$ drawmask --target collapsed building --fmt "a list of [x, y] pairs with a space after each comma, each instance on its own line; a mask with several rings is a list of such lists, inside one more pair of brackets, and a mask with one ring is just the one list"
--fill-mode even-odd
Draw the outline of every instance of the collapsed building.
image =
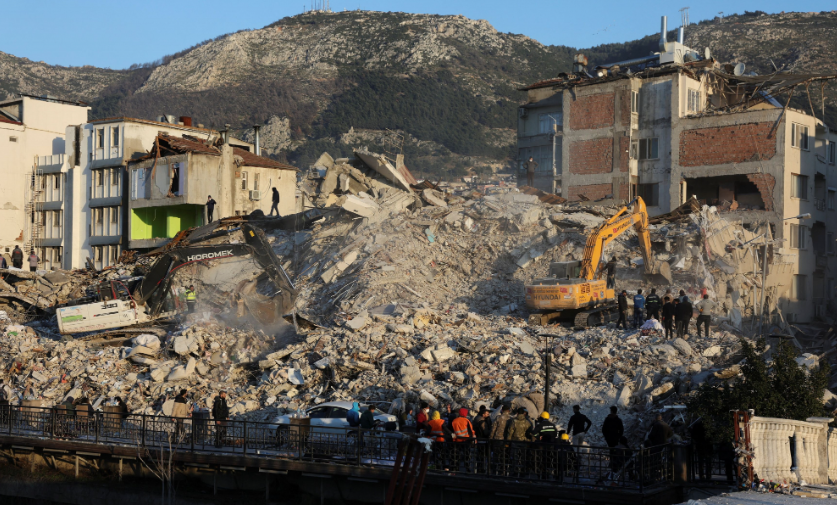
[[[837, 171], [837, 133], [811, 110], [811, 114], [787, 106], [797, 87], [802, 90], [837, 76], [789, 73], [779, 70], [765, 77], [746, 72], [744, 64], [722, 64], [712, 59], [708, 48], [698, 51], [684, 45], [682, 27], [676, 41], [668, 41], [668, 30], [663, 16], [658, 52], [641, 58], [599, 65], [588, 71], [586, 56], [577, 55], [573, 71], [520, 88], [527, 93], [527, 103], [520, 107], [518, 126], [518, 159], [521, 164], [532, 156], [539, 164], [534, 186], [544, 191], [556, 193], [570, 201], [612, 199], [626, 201], [641, 195], [652, 216], [672, 211], [694, 196], [702, 204], [713, 206], [752, 231], [768, 223], [773, 241], [768, 247], [770, 276], [782, 269], [776, 294], [786, 319], [802, 322], [821, 320], [834, 309], [837, 225]], [[795, 217], [801, 215], [811, 215], [803, 221]]]
[[[672, 212], [656, 217], [650, 226], [656, 256], [671, 264], [677, 288], [694, 297], [707, 289], [724, 307], [717, 315], [711, 338], [671, 339], [602, 327], [578, 331], [560, 326], [530, 326], [522, 306], [526, 282], [548, 275], [550, 262], [580, 259], [589, 232], [620, 209], [611, 203], [571, 202], [531, 189], [486, 195], [469, 189], [448, 193], [428, 182], [417, 182], [402, 163], [380, 154], [358, 151], [352, 158], [334, 159], [325, 154], [299, 184], [308, 206], [303, 213], [280, 219], [265, 218], [259, 213], [223, 222], [232, 229], [245, 223], [262, 228], [298, 293], [291, 315], [269, 326], [246, 318], [248, 305], [221, 259], [184, 267], [178, 284], [195, 283], [199, 294], [199, 309], [157, 334], [143, 334], [111, 344], [84, 338], [62, 338], [49, 312], [95, 280], [122, 278], [149, 264], [150, 258], [123, 258], [123, 263], [104, 270], [72, 273], [73, 284], [57, 289], [63, 278], [9, 270], [0, 289], [0, 379], [4, 395], [14, 403], [51, 406], [69, 398], [88, 397], [96, 407], [123, 398], [132, 412], [171, 415], [174, 393], [187, 388], [198, 409], [208, 409], [220, 390], [228, 391], [232, 416], [261, 421], [328, 401], [360, 399], [393, 411], [425, 400], [436, 408], [508, 404], [527, 408], [533, 416], [547, 408], [564, 428], [575, 403], [598, 425], [611, 405], [619, 405], [631, 440], [640, 440], [655, 413], [680, 402], [702, 383], [725, 381], [739, 374], [739, 338], [749, 335], [760, 304], [759, 234], [729, 220], [717, 209], [691, 201]], [[606, 255], [618, 257], [617, 289], [643, 287], [638, 239], [628, 232], [609, 245]], [[553, 354], [550, 383], [546, 384], [543, 354]], [[802, 357], [810, 363], [835, 347], [831, 341], [828, 348]], [[183, 234], [162, 250], [174, 250], [189, 240]], [[777, 331], [796, 332], [794, 324], [784, 321]], [[40, 294], [48, 299], [39, 305], [30, 302]], [[588, 442], [601, 443], [596, 432]]]

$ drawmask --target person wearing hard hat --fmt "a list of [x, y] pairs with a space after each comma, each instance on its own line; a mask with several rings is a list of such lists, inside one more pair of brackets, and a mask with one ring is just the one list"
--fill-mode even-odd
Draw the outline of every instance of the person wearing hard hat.
[[548, 412], [544, 411], [536, 421], [533, 434], [536, 441], [548, 443], [554, 443], [559, 435], [556, 427], [550, 420], [550, 416]]
[[571, 472], [575, 469], [576, 455], [572, 447], [569, 434], [562, 430], [559, 435], [558, 448], [558, 483], [562, 482], [567, 471]]
[[186, 293], [186, 301], [188, 309], [188, 313], [193, 313], [196, 305], [196, 294], [194, 285], [190, 285], [186, 290], [185, 295]]
[[467, 408], [460, 408], [458, 414], [460, 415], [451, 421], [451, 428], [453, 432], [454, 441], [459, 443], [456, 448], [457, 462], [456, 467], [460, 461], [465, 464], [466, 470], [470, 471], [472, 464], [470, 450], [472, 444], [476, 443], [476, 434], [473, 426], [468, 416], [469, 412]]
[[452, 433], [447, 426], [442, 418], [438, 410], [434, 410], [430, 416], [430, 420], [427, 422], [428, 428], [428, 437], [435, 442], [434, 446], [439, 445], [433, 451], [434, 465], [438, 468], [442, 468], [447, 471], [448, 461], [452, 458], [442, 449], [442, 445], [446, 440], [450, 440]]

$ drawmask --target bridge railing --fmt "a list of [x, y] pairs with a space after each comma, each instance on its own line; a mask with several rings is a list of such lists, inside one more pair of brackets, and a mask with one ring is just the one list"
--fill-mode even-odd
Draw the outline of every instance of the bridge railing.
[[[216, 421], [202, 417], [184, 418], [83, 410], [69, 411], [62, 407], [50, 408], [0, 406], [0, 435], [68, 440], [99, 444], [118, 445], [136, 448], [138, 454], [155, 449], [185, 452], [203, 452], [350, 465], [390, 467], [394, 464], [400, 438], [410, 435], [397, 432], [336, 427], [276, 424], [238, 420]], [[563, 485], [600, 486], [640, 489], [670, 482], [674, 473], [671, 445], [647, 448], [629, 449], [539, 443], [478, 440], [474, 442], [433, 442], [429, 471], [495, 478], [534, 481], [547, 481]]]

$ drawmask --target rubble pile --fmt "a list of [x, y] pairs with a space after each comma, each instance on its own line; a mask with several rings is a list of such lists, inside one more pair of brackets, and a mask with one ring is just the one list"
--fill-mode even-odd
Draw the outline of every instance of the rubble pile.
[[[753, 315], [761, 284], [759, 246], [765, 239], [761, 230], [748, 230], [708, 207], [657, 217], [650, 229], [657, 259], [671, 264], [676, 284], [656, 288], [684, 289], [694, 300], [705, 290], [723, 306], [711, 338], [666, 340], [660, 336], [615, 330], [614, 325], [577, 331], [557, 325], [546, 328], [527, 325], [523, 285], [548, 275], [550, 261], [581, 260], [589, 232], [618, 211], [621, 205], [569, 204], [551, 195], [528, 194], [512, 189], [485, 194], [466, 189], [454, 194], [428, 182], [417, 183], [402, 161], [358, 150], [353, 159], [333, 159], [325, 153], [299, 188], [314, 212], [302, 231], [270, 230], [271, 247], [281, 259], [298, 292], [292, 327], [271, 328], [238, 321], [210, 296], [201, 299], [205, 308], [187, 317], [162, 339], [151, 333], [98, 345], [82, 340], [60, 339], [53, 319], [0, 318], [0, 379], [11, 402], [40, 400], [45, 406], [86, 395], [96, 406], [120, 396], [133, 412], [170, 414], [174, 393], [187, 388], [198, 408], [209, 408], [220, 390], [228, 391], [232, 416], [261, 421], [328, 401], [353, 400], [384, 403], [392, 411], [427, 400], [434, 408], [508, 404], [526, 407], [534, 419], [546, 407], [564, 428], [575, 403], [599, 427], [611, 405], [618, 405], [628, 433], [643, 433], [654, 411], [679, 401], [702, 382], [727, 380], [737, 375], [742, 319]], [[43, 275], [11, 271], [0, 291], [32, 297], [37, 292], [44, 310], [83, 294], [89, 282], [131, 274], [131, 264], [103, 272]], [[604, 259], [618, 258], [617, 289], [646, 288], [638, 239], [627, 232], [608, 245]], [[227, 283], [239, 282], [223, 262], [210, 261], [206, 270]], [[553, 353], [549, 405], [544, 406], [544, 352]], [[780, 275], [784, 264], [777, 250], [769, 275]], [[595, 428], [587, 440], [593, 444], [602, 443]]]

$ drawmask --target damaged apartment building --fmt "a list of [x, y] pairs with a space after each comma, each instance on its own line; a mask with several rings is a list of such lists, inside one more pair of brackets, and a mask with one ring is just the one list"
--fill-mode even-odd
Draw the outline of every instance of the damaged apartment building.
[[[33, 189], [27, 196], [27, 205], [33, 208], [32, 225], [26, 232], [26, 241], [31, 242], [42, 261], [42, 268], [84, 268], [87, 264], [99, 269], [116, 264], [122, 251], [129, 248], [131, 225], [136, 224], [137, 236], [149, 243], [162, 243], [173, 237], [176, 231], [204, 223], [203, 205], [210, 193], [217, 202], [216, 217], [233, 215], [234, 211], [247, 212], [260, 208], [266, 212], [270, 210], [270, 197], [260, 198], [260, 192], [251, 193], [253, 181], [238, 181], [238, 188], [247, 187], [233, 192], [231, 185], [223, 194], [218, 184], [194, 187], [186, 197], [187, 188], [196, 185], [195, 178], [187, 176], [189, 162], [172, 164], [176, 172], [181, 166], [185, 169], [174, 181], [180, 185], [171, 196], [149, 204], [137, 204], [135, 215], [129, 208], [131, 189], [126, 169], [129, 163], [156, 151], [158, 138], [170, 139], [186, 137], [199, 144], [213, 145], [224, 140], [240, 157], [259, 158], [252, 163], [270, 164], [276, 162], [253, 154], [257, 146], [229, 137], [226, 133], [194, 125], [191, 117], [161, 116], [156, 121], [125, 117], [107, 118], [86, 122], [86, 108], [84, 121], [66, 121], [62, 127], [61, 153], [42, 157], [29, 182]], [[219, 181], [229, 173], [231, 177], [247, 177], [231, 169], [235, 162], [219, 164], [220, 151], [215, 154], [213, 181]], [[169, 177], [169, 165], [162, 165], [157, 173]], [[141, 211], [142, 207], [154, 207], [153, 211]], [[293, 190], [286, 200], [294, 202]], [[296, 169], [282, 165], [287, 171]], [[204, 194], [206, 188], [214, 190]]]
[[[745, 71], [744, 65], [721, 64], [712, 59], [708, 48], [697, 51], [683, 45], [683, 27], [676, 41], [668, 41], [667, 18], [663, 17], [658, 52], [636, 59], [600, 65], [588, 72], [586, 56], [576, 55], [573, 72], [526, 86], [527, 103], [520, 108], [518, 131], [518, 158], [521, 165], [531, 156], [540, 164], [534, 183], [538, 189], [559, 194], [570, 201], [611, 199], [626, 201], [641, 195], [653, 216], [672, 211], [693, 196], [753, 230], [768, 222], [774, 243], [769, 254], [795, 265], [784, 282], [783, 310], [791, 320], [809, 321], [826, 312], [834, 292], [837, 263], [834, 256], [837, 227], [837, 134], [814, 115], [786, 106], [793, 91], [837, 76], [777, 72], [766, 77]], [[795, 219], [801, 214], [810, 214], [811, 218]]]

